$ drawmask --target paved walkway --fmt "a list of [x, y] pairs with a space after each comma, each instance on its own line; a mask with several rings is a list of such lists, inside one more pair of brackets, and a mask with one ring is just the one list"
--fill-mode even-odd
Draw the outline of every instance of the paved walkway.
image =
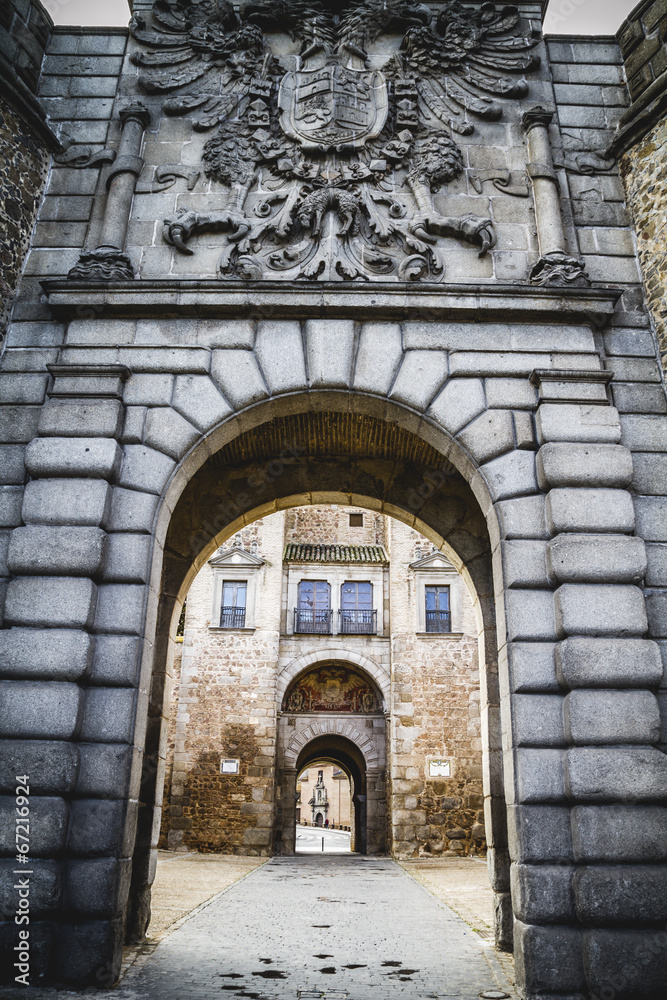
[[349, 854], [351, 850], [351, 833], [344, 831], [297, 825], [296, 830], [296, 854], [342, 853]]
[[484, 990], [499, 990], [515, 997], [491, 948], [462, 920], [390, 860], [338, 855], [275, 858], [213, 899], [160, 943], [140, 969], [135, 965], [112, 995], [117, 1000], [209, 1000], [226, 996], [260, 1000], [378, 1000], [412, 1000], [448, 998], [455, 1000], [475, 1000]]

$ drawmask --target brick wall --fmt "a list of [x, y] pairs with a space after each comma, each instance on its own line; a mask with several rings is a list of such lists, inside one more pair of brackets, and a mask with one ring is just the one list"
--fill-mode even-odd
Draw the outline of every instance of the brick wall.
[[[477, 632], [471, 599], [462, 586], [461, 639], [416, 635], [416, 591], [414, 577], [406, 568], [414, 559], [417, 544], [426, 555], [431, 547], [421, 535], [394, 520], [390, 522], [392, 638], [391, 653], [393, 678], [391, 800], [394, 853], [402, 857], [445, 853], [478, 853], [484, 849], [480, 703]], [[434, 780], [427, 776], [428, 757], [452, 759], [452, 777]]]
[[637, 100], [654, 82], [667, 72], [667, 0], [648, 0], [637, 6], [623, 26], [618, 36], [626, 69], [628, 86], [633, 101]]

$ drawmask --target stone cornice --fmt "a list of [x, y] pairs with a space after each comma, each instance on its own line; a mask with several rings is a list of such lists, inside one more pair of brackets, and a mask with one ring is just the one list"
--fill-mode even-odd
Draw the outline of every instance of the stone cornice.
[[244, 283], [231, 281], [162, 279], [131, 282], [87, 282], [50, 279], [41, 283], [54, 316], [60, 319], [75, 319], [83, 313], [108, 318], [249, 317], [258, 319], [317, 318], [460, 320], [475, 322], [517, 319], [563, 323], [574, 322], [597, 327], [610, 317], [622, 292], [621, 288], [598, 287], [538, 287], [526, 284], [447, 284], [391, 285], [369, 282], [361, 284], [335, 283], [287, 285], [283, 282]]

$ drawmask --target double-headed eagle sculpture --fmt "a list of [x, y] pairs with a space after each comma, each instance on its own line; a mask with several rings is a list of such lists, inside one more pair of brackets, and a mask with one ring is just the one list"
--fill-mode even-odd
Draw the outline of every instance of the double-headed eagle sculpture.
[[503, 114], [503, 99], [523, 97], [528, 90], [524, 74], [540, 62], [533, 53], [539, 36], [524, 23], [516, 7], [486, 3], [477, 9], [455, 1], [439, 4], [437, 12], [416, 0], [249, 0], [238, 7], [226, 0], [155, 0], [150, 26], [139, 15], [131, 22], [140, 87], [148, 94], [165, 96], [165, 114], [190, 116], [197, 131], [214, 130], [201, 149], [204, 171], [213, 183], [230, 189], [225, 208], [202, 213], [183, 208], [165, 221], [165, 239], [183, 253], [193, 253], [190, 242], [197, 233], [216, 231], [226, 236], [219, 267], [222, 276], [253, 280], [279, 277], [332, 280], [441, 280], [445, 271], [443, 239], [453, 237], [477, 247], [482, 256], [497, 242], [491, 219], [443, 214], [436, 205], [438, 191], [461, 176], [467, 163], [456, 136], [472, 136], [477, 121], [497, 121]]

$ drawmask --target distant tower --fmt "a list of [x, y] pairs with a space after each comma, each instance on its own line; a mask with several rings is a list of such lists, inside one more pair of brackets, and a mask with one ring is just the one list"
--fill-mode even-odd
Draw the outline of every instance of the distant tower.
[[309, 801], [312, 812], [312, 826], [323, 827], [328, 817], [329, 802], [326, 788], [323, 777], [323, 769], [318, 772], [318, 778], [313, 790], [313, 795]]

